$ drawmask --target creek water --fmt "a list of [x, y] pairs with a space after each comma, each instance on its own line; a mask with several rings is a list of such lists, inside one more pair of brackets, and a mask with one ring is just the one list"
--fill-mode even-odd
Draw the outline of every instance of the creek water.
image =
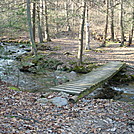
[[[3, 45], [1, 42], [0, 47], [0, 80], [1, 80], [16, 86], [25, 91], [36, 92], [38, 91], [43, 92], [48, 91], [49, 87], [55, 86], [55, 85], [64, 83], [65, 81], [76, 79], [79, 75], [73, 72], [69, 73], [62, 71], [51, 71], [53, 72], [48, 71], [47, 70], [45, 74], [41, 74], [25, 73], [20, 71], [19, 68], [19, 64], [18, 66], [19, 61], [16, 60], [16, 57], [28, 52], [26, 51], [31, 48], [28, 46], [22, 47], [22, 43], [21, 45], [17, 44], [18, 45], [11, 44], [7, 44]], [[127, 101], [134, 101], [134, 82], [133, 82], [126, 85], [121, 85], [117, 87], [112, 87], [114, 90], [123, 91], [122, 97], [118, 100]]]
[[29, 46], [24, 47], [26, 48], [21, 48], [22, 45], [18, 45], [6, 44], [5, 46], [4, 44], [2, 48], [1, 46], [0, 70], [0, 78], [1, 80], [16, 86], [23, 90], [27, 90], [32, 92], [48, 88], [51, 84], [51, 86], [54, 85], [53, 79], [54, 79], [51, 72], [49, 72], [45, 75], [38, 75], [30, 73], [25, 73], [20, 71], [19, 68], [19, 64], [18, 66], [19, 61], [16, 60], [16, 56], [17, 57], [27, 52], [28, 49], [30, 49]]
[[30, 48], [29, 46], [22, 47], [22, 45], [16, 44], [18, 45], [8, 44], [2, 45], [1, 43], [0, 52], [0, 79], [5, 82], [10, 83], [15, 86], [20, 88], [20, 89], [24, 91], [36, 92], [43, 91], [41, 92], [49, 91], [48, 88], [56, 85], [61, 84], [69, 80], [72, 80], [76, 78], [77, 76], [77, 74], [73, 72], [69, 73], [68, 73], [64, 71], [60, 71], [56, 70], [57, 71], [51, 71], [45, 70], [45, 73], [36, 74], [32, 73], [24, 72], [20, 71], [19, 66], [20, 61], [17, 61], [16, 58], [21, 55], [28, 52], [26, 51], [31, 49]]
[[121, 96], [118, 100], [125, 101], [129, 102], [130, 101], [134, 102], [134, 82], [129, 83], [125, 84], [124, 84], [114, 87], [111, 88], [117, 91], [122, 91], [123, 92]]

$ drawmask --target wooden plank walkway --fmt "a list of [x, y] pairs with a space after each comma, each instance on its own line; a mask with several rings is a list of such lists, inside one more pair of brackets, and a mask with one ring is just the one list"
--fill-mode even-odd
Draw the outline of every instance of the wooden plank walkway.
[[91, 72], [84, 75], [80, 77], [80, 79], [70, 82], [65, 83], [61, 85], [60, 85], [50, 88], [50, 90], [57, 91], [66, 92], [70, 94], [74, 94], [74, 95], [78, 96], [77, 99], [81, 98], [86, 95], [90, 93], [103, 84], [108, 80], [111, 78], [124, 67], [125, 63], [118, 61], [116, 62], [110, 62], [92, 71]]

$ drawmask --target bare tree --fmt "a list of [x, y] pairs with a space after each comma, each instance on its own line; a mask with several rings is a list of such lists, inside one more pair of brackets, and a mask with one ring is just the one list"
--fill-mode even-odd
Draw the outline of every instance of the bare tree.
[[36, 14], [36, 0], [34, 0], [33, 3], [33, 7], [32, 11], [33, 15], [32, 16], [33, 28], [33, 38], [35, 42], [35, 36], [36, 30], [35, 26]]
[[66, 0], [66, 12], [67, 24], [67, 31], [71, 31], [71, 27], [69, 21], [69, 6], [70, 2], [69, 4], [70, 1]]
[[81, 25], [80, 34], [80, 40], [79, 38], [80, 42], [78, 53], [78, 60], [79, 58], [78, 64], [81, 65], [82, 63], [83, 49], [83, 43], [84, 29], [85, 19], [86, 7], [86, 3], [84, 0], [83, 5], [83, 9], [82, 20], [80, 21], [82, 21]]
[[86, 6], [86, 43], [85, 48], [86, 50], [90, 50], [90, 30], [89, 17], [89, 12], [88, 8], [90, 8]]
[[38, 20], [37, 18], [38, 28], [38, 32], [39, 42], [42, 43], [43, 43], [42, 29], [41, 26], [40, 13], [40, 2], [39, 0], [37, 7], [37, 16]]
[[[132, 23], [131, 23], [131, 29], [129, 34], [129, 43], [128, 44], [129, 47], [132, 44], [132, 39], [133, 39], [133, 31], [134, 31], [134, 6], [132, 7]], [[134, 5], [134, 4], [133, 4]]]
[[109, 0], [107, 0], [106, 3], [106, 16], [105, 29], [104, 36], [104, 40], [101, 46], [101, 47], [105, 47], [106, 45], [106, 41], [108, 29], [108, 22], [109, 16], [108, 18], [109, 14]]
[[111, 40], [114, 41], [114, 0], [110, 0], [110, 4], [111, 16]]
[[49, 29], [48, 22], [48, 18], [47, 5], [47, 0], [45, 0], [45, 24], [46, 28], [45, 33], [45, 37], [47, 41], [51, 41], [49, 33]]
[[121, 36], [121, 42], [120, 46], [122, 47], [124, 44], [124, 30], [123, 21], [123, 17], [124, 11], [123, 10], [124, 0], [119, 1], [121, 2], [120, 5], [121, 6], [120, 13], [120, 22]]
[[29, 29], [30, 36], [30, 40], [32, 45], [32, 51], [36, 57], [37, 54], [37, 50], [36, 45], [34, 41], [33, 33], [33, 29], [31, 21], [31, 17], [30, 8], [30, 0], [27, 0], [27, 18]]

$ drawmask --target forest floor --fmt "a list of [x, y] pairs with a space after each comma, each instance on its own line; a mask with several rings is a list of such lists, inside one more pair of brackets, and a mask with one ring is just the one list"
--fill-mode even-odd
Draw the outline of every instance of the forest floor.
[[[111, 61], [121, 61], [126, 63], [131, 69], [129, 69], [127, 73], [130, 74], [134, 75], [134, 44], [133, 44], [129, 47], [126, 46], [122, 47], [121, 48], [119, 43], [110, 43], [105, 46], [107, 47], [100, 47], [101, 43], [94, 40], [92, 40], [90, 46], [91, 50], [84, 50], [83, 53], [83, 62], [88, 63], [92, 63], [97, 65], [101, 65]], [[53, 57], [51, 58], [55, 58], [59, 59], [69, 66], [70, 63], [78, 62], [77, 56], [79, 44], [79, 41], [77, 40], [73, 40], [64, 38], [62, 39], [54, 39], [51, 41], [53, 42], [45, 43], [51, 46], [53, 48], [57, 50], [51, 52], [54, 54], [50, 55]]]
[[[117, 101], [102, 99], [94, 99], [84, 98], [80, 100], [75, 104], [68, 102], [68, 104], [64, 106], [60, 107], [56, 106], [50, 102], [42, 103], [36, 101], [41, 98], [42, 93], [33, 93], [11, 90], [7, 88], [5, 83], [0, 82], [0, 105], [1, 109], [0, 110], [0, 134], [130, 134], [134, 133], [134, 102], [127, 102]], [[110, 44], [104, 48], [100, 48], [98, 43], [93, 41], [91, 44], [91, 50], [87, 51], [84, 51], [83, 60], [101, 64], [105, 63], [109, 61], [123, 61], [127, 63], [133, 70], [134, 66], [134, 46], [128, 47], [119, 47], [119, 44]], [[51, 42], [47, 43], [53, 48], [55, 48], [55, 54], [52, 50], [52, 57], [60, 59], [65, 63], [69, 61], [77, 61], [78, 42], [77, 40], [61, 39], [55, 39]], [[49, 99], [60, 95], [58, 93], [54, 93], [47, 97]], [[132, 69], [129, 73], [134, 73]]]
[[[105, 47], [100, 47], [101, 43], [94, 40], [92, 40], [90, 45], [91, 49], [92, 50], [85, 50], [83, 53], [83, 61], [87, 61], [97, 63], [105, 63], [109, 61], [122, 61], [129, 65], [134, 66], [134, 44], [131, 44], [133, 45], [129, 47], [123, 46], [125, 47], [120, 47], [120, 43], [110, 43]], [[77, 54], [79, 45], [79, 41], [77, 40], [72, 40], [64, 38], [65, 39], [53, 39], [51, 43], [50, 41], [50, 46], [51, 46], [58, 49], [55, 51], [59, 53], [63, 53], [69, 52], [70, 54], [71, 55], [67, 55], [65, 54], [66, 59], [71, 60], [76, 60]], [[64, 57], [58, 56], [57, 56], [59, 59]]]

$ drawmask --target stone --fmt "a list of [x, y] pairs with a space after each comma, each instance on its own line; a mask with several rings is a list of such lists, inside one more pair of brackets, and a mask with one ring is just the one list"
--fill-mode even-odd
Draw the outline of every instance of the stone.
[[61, 92], [57, 94], [62, 97], [68, 97], [70, 95], [64, 92]]
[[55, 105], [59, 107], [67, 105], [68, 103], [67, 99], [60, 97], [55, 97], [50, 100], [54, 105]]
[[46, 98], [39, 98], [36, 102], [44, 104], [50, 101]]

